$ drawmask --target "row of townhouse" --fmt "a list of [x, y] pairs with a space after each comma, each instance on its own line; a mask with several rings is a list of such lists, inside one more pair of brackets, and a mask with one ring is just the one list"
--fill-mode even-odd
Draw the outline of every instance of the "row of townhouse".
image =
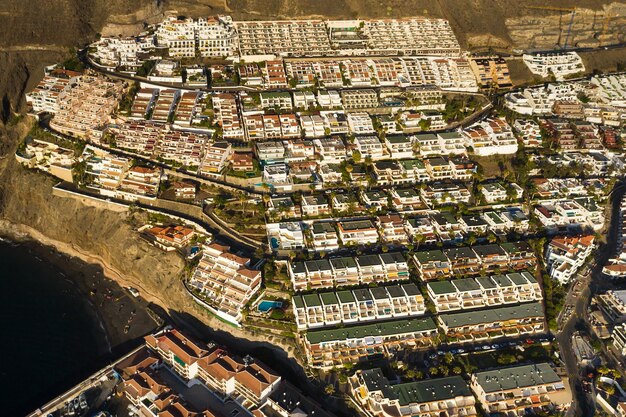
[[298, 330], [336, 325], [424, 315], [426, 311], [424, 300], [418, 287], [412, 283], [398, 284], [372, 288], [337, 291], [320, 292], [304, 295], [297, 295], [292, 298], [294, 316]]
[[196, 19], [171, 16], [154, 26], [153, 35], [147, 33], [132, 37], [106, 37], [93, 44], [91, 53], [102, 65], [135, 67], [139, 64], [134, 60], [139, 56], [165, 49], [170, 57], [180, 58], [207, 57], [239, 57], [248, 61], [258, 57], [276, 56], [293, 57], [379, 55], [404, 55], [460, 57], [461, 49], [448, 21], [443, 19], [419, 18], [364, 20], [305, 20], [233, 21], [230, 16], [210, 16]]
[[161, 90], [152, 109], [151, 121], [165, 123], [170, 122], [172, 114], [176, 108], [178, 101], [180, 98], [180, 90], [174, 89]]
[[227, 139], [240, 140], [245, 139], [245, 130], [241, 115], [237, 96], [229, 93], [221, 93], [212, 96], [212, 103], [216, 122], [221, 127], [223, 137]]
[[626, 290], [610, 290], [605, 293], [597, 295], [594, 300], [610, 324], [620, 324], [626, 321]]
[[81, 157], [85, 162], [85, 180], [87, 187], [96, 190], [102, 195], [131, 201], [135, 201], [140, 198], [147, 198], [152, 199], [156, 198], [159, 188], [161, 177], [161, 169], [139, 166], [133, 166], [133, 161], [129, 158], [113, 156], [107, 152], [87, 145]]
[[518, 305], [463, 312], [441, 314], [437, 316], [438, 325], [450, 343], [472, 343], [503, 338], [519, 337], [545, 333], [545, 318], [542, 302], [531, 302]]
[[[440, 180], [449, 179], [466, 180], [470, 179], [476, 168], [476, 164], [462, 155], [445, 156], [428, 155], [421, 159], [414, 160], [415, 154], [413, 150], [415, 142], [413, 138], [402, 135], [387, 136], [382, 140], [373, 135], [356, 136], [353, 140], [345, 140], [340, 136], [334, 136], [311, 140], [295, 140], [256, 142], [254, 148], [257, 158], [264, 163], [283, 162], [301, 162], [308, 159], [317, 159], [326, 164], [333, 164], [340, 163], [354, 157], [355, 153], [362, 159], [370, 158], [374, 163], [374, 171], [379, 180], [385, 183], [411, 182], [416, 179], [421, 180]], [[260, 120], [268, 116], [259, 116]]]
[[337, 257], [317, 260], [288, 262], [288, 272], [294, 291], [299, 291], [313, 289], [349, 286], [373, 283], [400, 281], [409, 281], [409, 268], [406, 258], [399, 252], [389, 252], [380, 254], [362, 255], [351, 257]]
[[531, 197], [542, 199], [569, 198], [588, 196], [595, 196], [602, 201], [605, 198], [608, 191], [608, 180], [605, 178], [592, 178], [582, 180], [578, 178], [533, 178], [534, 193]]
[[[287, 113], [273, 114], [263, 114], [263, 110], [252, 110], [243, 112], [243, 121], [246, 129], [245, 134], [246, 139], [259, 141], [259, 140], [279, 138], [299, 138], [303, 136], [308, 139], [321, 138], [332, 135], [355, 135], [359, 137], [373, 138], [380, 143], [384, 143], [386, 147], [403, 147], [390, 140], [376, 138], [373, 117], [365, 112], [346, 112], [342, 110], [330, 111], [322, 111], [318, 114]], [[446, 124], [439, 113], [420, 112], [401, 112], [397, 119], [391, 118], [392, 127], [386, 128], [390, 138], [396, 141], [400, 140], [400, 134], [403, 130], [409, 133], [422, 130], [421, 122], [425, 120], [430, 121], [430, 130], [441, 130], [446, 128]], [[401, 149], [405, 158], [413, 156], [412, 145], [410, 149]], [[392, 152], [389, 150], [383, 150], [381, 157]], [[390, 116], [377, 116], [378, 120], [385, 118], [390, 118]], [[411, 142], [413, 139], [402, 139], [402, 142]], [[264, 110], [273, 113], [275, 110]], [[393, 154], [394, 159], [399, 157]]]
[[[306, 246], [316, 251], [333, 251], [345, 246], [374, 244], [380, 242], [384, 244], [426, 244], [433, 245], [439, 242], [446, 244], [456, 244], [464, 242], [469, 236], [483, 237], [489, 233], [502, 234], [510, 232], [525, 233], [529, 230], [529, 219], [519, 207], [508, 207], [500, 212], [492, 211], [461, 216], [457, 218], [448, 212], [436, 212], [421, 215], [401, 214], [395, 213], [377, 216], [374, 220], [360, 219], [357, 224], [346, 218], [343, 222], [324, 219], [304, 223], [293, 222], [300, 232], [301, 246]], [[270, 219], [279, 218], [298, 218], [302, 216], [330, 216], [333, 211], [338, 215], [345, 213], [357, 214], [365, 211], [356, 198], [356, 194], [344, 193], [332, 197], [330, 202], [321, 195], [317, 194], [302, 197], [301, 205], [295, 205], [291, 197], [273, 197], [269, 199], [267, 209]], [[387, 208], [388, 198], [397, 198], [394, 193], [386, 194], [380, 191], [362, 191], [361, 200], [369, 204], [375, 200], [379, 209]]]
[[463, 312], [440, 314], [436, 316], [405, 318], [386, 321], [379, 321], [369, 324], [361, 324], [331, 328], [313, 329], [306, 331], [302, 336], [302, 340], [309, 364], [314, 367], [328, 369], [371, 360], [382, 357], [393, 357], [398, 351], [426, 349], [433, 346], [442, 334], [447, 342], [453, 344], [473, 343], [496, 340], [503, 338], [514, 338], [540, 334], [545, 332], [545, 318], [541, 302], [531, 302], [523, 304]]
[[428, 296], [433, 303], [438, 313], [458, 310], [466, 310], [510, 304], [515, 304], [533, 301], [541, 301], [543, 297], [541, 287], [533, 275], [527, 271], [519, 273], [512, 273], [500, 275], [496, 275], [440, 281], [427, 282], [426, 287]]
[[516, 118], [513, 125], [513, 129], [518, 138], [524, 146], [526, 148], [536, 148], [542, 145], [543, 140], [541, 128], [535, 120], [531, 119]]
[[595, 248], [594, 242], [595, 238], [592, 234], [585, 236], [563, 237], [556, 237], [551, 240], [547, 247], [545, 257], [548, 270], [551, 278], [556, 280], [563, 285], [568, 284], [574, 277]]
[[119, 81], [114, 81], [94, 73], [88, 72], [77, 78], [63, 94], [59, 96], [56, 104], [58, 108], [50, 122], [52, 128], [64, 134], [98, 143], [102, 137], [105, 126], [112, 120], [112, 114], [117, 108], [124, 90], [125, 84]]
[[132, 120], [118, 126], [115, 130], [115, 142], [117, 147], [129, 150], [161, 160], [177, 163], [198, 169], [201, 174], [219, 173], [226, 167], [232, 156], [232, 147], [227, 141], [211, 142], [206, 134], [183, 130], [178, 130], [169, 125], [147, 121], [138, 121]]
[[150, 88], [143, 88], [136, 92], [130, 111], [128, 118], [136, 120], [143, 120], [147, 119], [151, 112], [158, 97], [159, 91], [158, 89]]
[[470, 247], [457, 247], [440, 250], [420, 251], [414, 254], [413, 259], [420, 277], [424, 281], [428, 281], [464, 275], [475, 276], [491, 272], [507, 270], [513, 270], [517, 271], [530, 270], [536, 265], [536, 257], [530, 245], [522, 240], [518, 242], [508, 242], [500, 244], [477, 245]]
[[545, 156], [536, 155], [531, 158], [541, 164], [549, 164], [558, 167], [568, 167], [576, 166], [581, 168], [588, 175], [593, 176], [610, 177], [623, 170], [625, 166], [623, 156], [604, 150], [593, 150], [589, 151], [571, 151]]
[[215, 243], [203, 247], [202, 256], [197, 266], [189, 280], [189, 286], [197, 292], [203, 300], [214, 313], [228, 321], [238, 325], [242, 318], [242, 310], [260, 289], [261, 285], [261, 271], [250, 269], [250, 259], [241, 257], [230, 252], [229, 248]]
[[[268, 398], [278, 387], [282, 378], [272, 370], [249, 356], [243, 358], [233, 355], [212, 343], [207, 345], [200, 344], [175, 329], [168, 329], [145, 337], [145, 348], [121, 362], [117, 367], [123, 377], [127, 395], [135, 405], [144, 405], [149, 409], [159, 405], [160, 400], [164, 400], [163, 395], [150, 396], [145, 388], [145, 381], [135, 379], [141, 372], [142, 364], [149, 363], [148, 369], [143, 368], [155, 381], [160, 380], [165, 389], [169, 388], [165, 381], [182, 380], [188, 387], [197, 384], [202, 385], [223, 401], [229, 400], [235, 403], [239, 411], [245, 412], [265, 404]], [[196, 406], [202, 403], [195, 401]], [[151, 358], [157, 358], [156, 362]], [[148, 415], [158, 414], [154, 412]]]
[[601, 229], [604, 224], [604, 216], [602, 207], [591, 197], [577, 197], [579, 198], [568, 199], [546, 200], [535, 206], [534, 213], [537, 218], [544, 227], [548, 229], [569, 228], [590, 228], [596, 231]]
[[247, 139], [252, 140], [278, 139], [281, 138], [301, 138], [301, 133], [300, 126], [298, 123], [298, 117], [294, 114], [269, 115], [259, 114], [244, 114], [243, 119]]
[[355, 401], [371, 415], [378, 417], [410, 417], [418, 415], [424, 417], [433, 417], [444, 416], [455, 417], [459, 416], [470, 417], [478, 415], [476, 400], [466, 381], [460, 376], [456, 376], [404, 383], [392, 384], [379, 368], [370, 369], [357, 371], [349, 380], [349, 386], [350, 392]]
[[590, 122], [578, 120], [571, 121], [571, 120], [555, 118], [557, 119], [545, 119], [541, 120], [541, 125], [549, 138], [557, 145], [560, 150], [566, 151], [570, 151], [578, 149], [599, 150], [603, 149], [602, 139], [598, 128]]
[[626, 199], [624, 197], [620, 203], [619, 213], [620, 219], [620, 228], [617, 237], [616, 250], [615, 257], [609, 260], [607, 264], [603, 268], [603, 273], [611, 277], [621, 277], [626, 275], [626, 252], [625, 248], [626, 236]]
[[[420, 87], [426, 85], [431, 85], [446, 90], [471, 91], [477, 91], [476, 80], [471, 68], [471, 61], [459, 58], [429, 57], [398, 57], [394, 58], [381, 58], [334, 60], [330, 61], [322, 59], [301, 61], [291, 60], [285, 62], [286, 72], [291, 85], [297, 88], [313, 87], [317, 85], [328, 88], [363, 87]], [[350, 92], [356, 96], [352, 98], [343, 98], [345, 108], [355, 108], [347, 103], [355, 99], [358, 104], [356, 108], [378, 107], [374, 90], [363, 90], [365, 101], [370, 100], [367, 96], [371, 97], [370, 105], [364, 105], [364, 101], [358, 96], [358, 90]], [[386, 99], [380, 103], [390, 103]]]
[[372, 415], [378, 417], [409, 417], [417, 415], [426, 417], [449, 416], [478, 416], [477, 405], [490, 414], [504, 414], [508, 416], [521, 416], [529, 413], [562, 413], [567, 411], [573, 400], [567, 377], [560, 377], [548, 362], [526, 365], [517, 365], [485, 371], [478, 371], [471, 374], [469, 384], [460, 376], [431, 379], [414, 382], [392, 384], [378, 368], [358, 371], [348, 380], [351, 394], [355, 401]]
[[440, 19], [418, 18], [400, 19], [360, 20], [334, 20], [324, 21], [320, 20], [274, 21], [235, 21], [234, 25], [238, 34], [239, 54], [244, 58], [262, 55], [289, 56], [370, 55], [421, 55], [460, 56], [460, 47], [447, 20]]
[[438, 333], [437, 325], [432, 317], [414, 318], [366, 324], [361, 324], [347, 327], [310, 330], [302, 336], [308, 364], [313, 367], [327, 369], [375, 359], [392, 355], [395, 351], [409, 349], [425, 349], [433, 346]]

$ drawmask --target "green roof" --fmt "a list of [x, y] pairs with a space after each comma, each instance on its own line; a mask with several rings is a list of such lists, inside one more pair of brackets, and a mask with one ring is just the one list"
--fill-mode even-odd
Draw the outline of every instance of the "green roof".
[[432, 251], [423, 251], [415, 253], [415, 257], [420, 263], [439, 262], [448, 262], [448, 257], [440, 250], [434, 250]]
[[357, 266], [355, 259], [351, 257], [341, 257], [337, 258], [333, 258], [329, 260], [330, 263], [334, 269], [354, 268], [358, 267]]
[[387, 253], [383, 253], [379, 255], [381, 260], [385, 264], [391, 264], [407, 262], [404, 256], [401, 252], [389, 252]]
[[503, 224], [504, 222], [502, 219], [497, 213], [493, 212], [487, 212], [483, 214], [488, 217], [493, 223], [498, 224]]
[[373, 298], [374, 299], [378, 300], [379, 299], [387, 299], [389, 298], [389, 294], [387, 290], [383, 287], [376, 287], [370, 289], [371, 294]]
[[438, 133], [439, 136], [443, 139], [458, 139], [463, 137], [457, 132], [444, 132], [442, 133]]
[[505, 307], [485, 310], [447, 314], [443, 314], [439, 316], [439, 320], [445, 324], [449, 328], [485, 324], [505, 321], [544, 316], [542, 304], [536, 302], [510, 307]]
[[414, 382], [404, 383], [391, 386], [391, 390], [394, 392], [398, 399], [400, 406], [406, 406], [410, 404], [417, 404], [448, 400], [458, 397], [464, 397], [473, 396], [467, 384], [461, 376], [452, 376], [452, 377], [432, 379]]
[[495, 244], [489, 244], [487, 245], [481, 245], [473, 246], [474, 252], [479, 256], [497, 255], [501, 256], [507, 254], [499, 245]]
[[460, 291], [473, 291], [480, 290], [480, 286], [477, 283], [473, 278], [466, 278], [462, 279], [459, 279], [452, 281], [453, 285]]
[[424, 169], [424, 165], [423, 161], [416, 159], [410, 159], [408, 160], [402, 160], [398, 162], [401, 164], [408, 172], [408, 170], [417, 169]]
[[522, 277], [523, 276], [531, 283], [537, 283], [537, 281], [535, 277], [529, 272], [528, 271], [525, 271], [521, 272]]
[[409, 296], [412, 296], [421, 295], [421, 293], [419, 289], [416, 284], [412, 283], [407, 283], [400, 286], [404, 289], [405, 293]]
[[477, 259], [476, 253], [469, 247], [456, 247], [454, 248], [445, 249], [444, 252], [445, 254], [451, 261], [459, 259]]
[[425, 140], [423, 141], [428, 141], [437, 140], [437, 136], [433, 134], [429, 133], [425, 134], [419, 134], [415, 135], [415, 138], [420, 141]]
[[323, 292], [325, 293], [320, 293], [319, 296], [321, 300], [323, 305], [334, 305], [339, 304], [336, 294], [333, 292]]
[[553, 384], [563, 381], [556, 373], [548, 363], [535, 364], [509, 367], [474, 373], [477, 382], [486, 393], [512, 390], [518, 388], [533, 387], [538, 385]]
[[513, 285], [512, 282], [507, 276], [503, 275], [494, 275], [490, 277], [493, 279], [491, 280], [495, 281], [498, 286], [503, 287], [508, 287]]
[[343, 290], [336, 293], [338, 299], [343, 303], [351, 303], [356, 301], [356, 300], [352, 292], [352, 291], [347, 290]]
[[384, 322], [340, 328], [330, 329], [324, 329], [307, 332], [305, 336], [307, 340], [310, 344], [316, 344], [335, 341], [343, 341], [351, 339], [361, 339], [366, 337], [383, 336], [390, 336], [409, 333], [414, 333], [435, 331], [437, 327], [431, 316], [424, 318], [415, 318]]
[[496, 288], [497, 286], [491, 278], [492, 277], [484, 276], [480, 276], [482, 277], [477, 277], [476, 280], [483, 288], [488, 289], [492, 288]]
[[287, 98], [291, 100], [291, 96], [289, 92], [263, 92], [261, 93], [260, 94], [261, 98]]
[[373, 299], [371, 294], [369, 290], [367, 289], [356, 289], [354, 290], [353, 291], [353, 296], [354, 294], [356, 300], [359, 301], [372, 301]]
[[302, 308], [304, 307], [304, 303], [301, 296], [295, 296], [292, 298], [292, 302], [296, 308]]
[[302, 296], [302, 297], [307, 307], [316, 307], [321, 306], [320, 298], [319, 298], [318, 294], [310, 294]]
[[374, 227], [371, 221], [369, 220], [358, 220], [354, 221], [345, 221], [341, 222], [341, 224], [344, 230], [356, 230], [373, 228]]
[[507, 274], [507, 276], [514, 284], [519, 285], [524, 285], [528, 283], [527, 278], [523, 275], [519, 273], [509, 273], [511, 274]]
[[403, 135], [391, 135], [384, 138], [390, 143], [409, 143], [410, 141], [411, 140], [407, 137]]
[[451, 282], [447, 281], [436, 281], [432, 282], [428, 282], [427, 287], [436, 295], [447, 294], [452, 293], [456, 293], [456, 289]]
[[322, 233], [335, 232], [335, 230], [333, 226], [330, 222], [315, 222], [317, 223], [313, 223], [313, 233]]
[[443, 401], [459, 397], [473, 396], [469, 387], [461, 376], [456, 376], [441, 378], [391, 385], [380, 369], [377, 368], [361, 371], [360, 375], [368, 391], [373, 392], [380, 391], [384, 397], [393, 400], [398, 400], [399, 406], [406, 406], [412, 404], [428, 403], [438, 401]]

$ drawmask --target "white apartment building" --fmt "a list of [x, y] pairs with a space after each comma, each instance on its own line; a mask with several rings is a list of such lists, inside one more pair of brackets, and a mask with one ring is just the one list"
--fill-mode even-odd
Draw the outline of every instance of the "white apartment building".
[[548, 363], [537, 363], [537, 364], [513, 366], [475, 373], [471, 375], [471, 388], [487, 413], [494, 414], [506, 413], [511, 416], [522, 416], [528, 414], [530, 410], [535, 414], [539, 412], [562, 413], [568, 409], [573, 399], [567, 378], [560, 377]]
[[351, 133], [355, 135], [370, 134], [375, 132], [372, 120], [368, 113], [349, 113], [347, 116], [347, 120], [349, 128]]
[[240, 257], [230, 252], [228, 247], [213, 243], [204, 247], [200, 261], [189, 281], [189, 285], [199, 291], [202, 295], [203, 300], [207, 303], [214, 313], [225, 319], [238, 325], [242, 318], [241, 311], [246, 304], [258, 291], [261, 285], [261, 271], [249, 269], [249, 259]]
[[415, 284], [414, 283], [395, 285], [366, 289], [323, 292], [293, 297], [294, 312], [297, 328], [301, 330], [311, 328], [360, 322], [364, 322], [424, 315], [426, 310], [423, 297]]
[[351, 393], [356, 402], [367, 410], [369, 415], [376, 417], [410, 417], [418, 415], [422, 417], [472, 417], [478, 415], [475, 405], [476, 401], [469, 387], [461, 376], [457, 376], [441, 378], [433, 378], [421, 381], [402, 383], [392, 385], [379, 368], [358, 371], [349, 380]]
[[387, 154], [386, 152], [386, 148], [377, 136], [371, 135], [366, 136], [359, 136], [355, 137], [354, 142], [356, 149], [360, 154], [362, 160], [368, 157], [373, 160], [378, 160], [386, 158]]
[[551, 240], [546, 251], [546, 261], [550, 275], [554, 279], [558, 281], [563, 285], [567, 284], [575, 275], [582, 266], [595, 247], [594, 242], [594, 236], [588, 235], [589, 236], [567, 237], [556, 237]]
[[378, 255], [363, 255], [355, 257], [343, 257], [308, 261], [290, 262], [287, 267], [295, 292], [309, 289], [341, 287], [376, 282], [404, 281], [409, 279], [408, 263], [400, 252], [391, 252]]
[[317, 101], [319, 106], [323, 109], [336, 109], [343, 108], [341, 96], [338, 91], [334, 90], [319, 90], [317, 94]]
[[172, 16], [159, 25], [155, 33], [157, 41], [157, 46], [168, 48], [169, 57], [183, 58], [185, 57], [192, 58], [196, 56], [195, 24], [194, 20], [190, 18], [180, 19]]
[[524, 54], [523, 60], [533, 74], [539, 75], [543, 77], [548, 77], [552, 72], [557, 80], [563, 80], [565, 76], [584, 72], [585, 68], [581, 57], [575, 52], [556, 52], [552, 53]]
[[161, 137], [157, 144], [155, 152], [155, 157], [168, 161], [173, 161], [188, 166], [199, 167], [203, 158], [205, 145], [208, 139], [207, 135], [184, 131], [180, 131], [171, 129], [167, 129]]
[[266, 224], [266, 229], [270, 246], [273, 251], [284, 250], [290, 251], [303, 249], [305, 246], [305, 239], [302, 224], [298, 222], [283, 222], [281, 223], [270, 223]]
[[211, 143], [205, 147], [204, 156], [199, 172], [202, 174], [210, 174], [221, 173], [227, 165], [233, 153], [231, 144], [224, 141]]
[[300, 115], [300, 124], [303, 131], [306, 137], [311, 138], [323, 137], [325, 134], [325, 126], [324, 119], [319, 115]]
[[206, 18], [200, 18], [195, 21], [194, 29], [197, 42], [197, 46], [200, 56], [205, 57], [228, 57], [234, 55], [237, 47], [237, 35], [230, 16], [214, 16]]
[[533, 276], [529, 272], [525, 271], [521, 273], [511, 273], [504, 275], [496, 275], [473, 278], [456, 279], [449, 281], [435, 281], [427, 283], [427, 294], [432, 301], [437, 312], [444, 312], [496, 306], [507, 304], [514, 304], [532, 301], [539, 301], [543, 299], [541, 287]]

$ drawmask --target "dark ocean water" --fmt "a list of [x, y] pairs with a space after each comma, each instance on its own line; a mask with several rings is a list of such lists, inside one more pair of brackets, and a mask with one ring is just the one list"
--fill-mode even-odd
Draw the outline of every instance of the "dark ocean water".
[[16, 244], [0, 240], [0, 400], [2, 416], [23, 416], [63, 392], [100, 368], [102, 364], [99, 354], [106, 343], [106, 337], [100, 327], [94, 309], [74, 285], [67, 273], [49, 263], [45, 257], [59, 256], [42, 247], [30, 244]]

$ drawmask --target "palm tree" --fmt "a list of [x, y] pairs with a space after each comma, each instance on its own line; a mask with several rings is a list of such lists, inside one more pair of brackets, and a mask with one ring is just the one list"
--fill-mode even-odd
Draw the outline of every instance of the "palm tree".
[[247, 200], [247, 196], [242, 192], [237, 195], [238, 200], [240, 203], [243, 214], [245, 214], [245, 203]]
[[425, 235], [421, 234], [417, 234], [414, 238], [414, 242], [416, 245], [416, 249], [415, 247], [416, 252], [418, 250], [420, 245], [424, 243], [426, 239]]

